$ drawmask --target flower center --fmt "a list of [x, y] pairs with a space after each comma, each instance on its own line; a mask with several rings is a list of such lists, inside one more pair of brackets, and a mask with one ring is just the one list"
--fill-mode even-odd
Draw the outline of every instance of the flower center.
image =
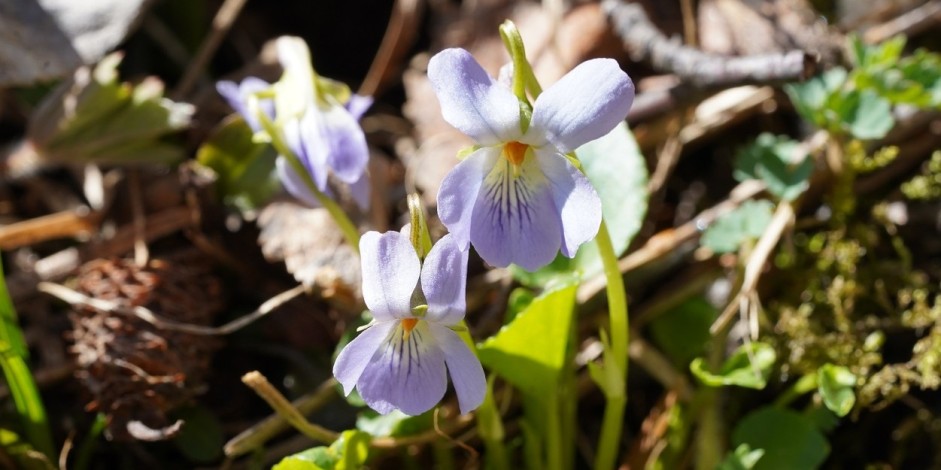
[[503, 154], [509, 162], [518, 167], [522, 164], [529, 148], [529, 145], [514, 141], [506, 143], [503, 147]]
[[419, 320], [418, 318], [406, 318], [401, 320], [401, 324], [404, 330], [403, 337], [404, 339], [408, 339], [412, 330], [414, 329], [417, 324]]

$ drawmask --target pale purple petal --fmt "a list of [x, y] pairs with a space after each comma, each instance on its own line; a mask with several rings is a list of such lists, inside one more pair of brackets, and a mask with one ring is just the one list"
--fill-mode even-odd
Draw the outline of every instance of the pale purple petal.
[[316, 120], [317, 126], [317, 131], [313, 133], [313, 129], [305, 128], [305, 139], [321, 139], [324, 143], [327, 164], [339, 180], [349, 184], [361, 179], [368, 163], [369, 154], [364, 134], [357, 121], [347, 109], [341, 106], [329, 105], [309, 110], [307, 114], [319, 113]]
[[[245, 121], [253, 131], [258, 132], [261, 128], [258, 118], [249, 111], [247, 102], [249, 95], [270, 88], [271, 84], [261, 79], [254, 77], [246, 77], [241, 83], [237, 84], [232, 81], [223, 81], [217, 82], [216, 86], [217, 90], [227, 102]], [[260, 100], [261, 110], [268, 115], [269, 118], [274, 118], [274, 103], [269, 99]]]
[[526, 137], [527, 144], [539, 145], [544, 138], [564, 153], [572, 151], [583, 144], [605, 135], [626, 118], [634, 97], [634, 86], [627, 74], [622, 71], [614, 59], [595, 59], [583, 62], [542, 93], [534, 103], [531, 125]]
[[398, 325], [398, 321], [388, 321], [374, 324], [365, 329], [362, 333], [347, 344], [339, 354], [333, 366], [333, 373], [337, 380], [343, 387], [345, 396], [349, 394], [378, 349], [388, 337], [391, 330]]
[[429, 326], [439, 346], [443, 352], [449, 374], [457, 395], [461, 413], [465, 414], [477, 408], [482, 402], [485, 396], [487, 386], [483, 370], [479, 360], [466, 344], [457, 334], [446, 327], [431, 323]]
[[345, 107], [355, 120], [359, 121], [365, 112], [371, 107], [374, 102], [373, 97], [353, 94], [345, 105]]
[[473, 210], [477, 200], [479, 190], [486, 176], [500, 158], [500, 149], [496, 147], [485, 147], [473, 153], [453, 168], [442, 181], [437, 198], [438, 215], [443, 224], [448, 228], [458, 246], [462, 251], [467, 250], [470, 240]]
[[514, 263], [530, 271], [543, 267], [554, 259], [560, 247], [562, 235], [558, 210], [554, 202], [551, 188], [534, 158], [528, 157], [523, 163], [519, 175], [514, 175], [511, 164], [504, 159], [500, 159], [481, 186], [471, 219], [471, 242], [482, 258], [491, 265], [501, 267]]
[[516, 140], [521, 137], [520, 120], [520, 110], [518, 100], [508, 88], [494, 81], [467, 51], [459, 48], [452, 48], [440, 52], [430, 59], [428, 70], [428, 77], [434, 88], [441, 105], [442, 115], [446, 121], [482, 145], [493, 145], [503, 141]]
[[420, 320], [406, 339], [403, 328], [399, 327], [391, 331], [363, 371], [357, 383], [358, 392], [368, 406], [382, 414], [386, 414], [396, 409], [408, 415], [418, 415], [434, 407], [444, 396], [447, 386], [445, 359], [427, 322]]
[[387, 232], [380, 234], [374, 230], [364, 234], [360, 240], [360, 246], [362, 274], [362, 290], [365, 303], [376, 319], [382, 321], [411, 316], [411, 297], [419, 282], [421, 268], [419, 259], [408, 238], [397, 232]]
[[452, 235], [448, 233], [434, 245], [426, 258], [422, 267], [421, 280], [422, 290], [427, 301], [428, 309], [426, 317], [429, 321], [440, 323], [446, 325], [452, 325], [462, 320], [465, 314], [466, 306], [465, 293], [468, 252], [460, 250]]
[[311, 207], [320, 207], [320, 203], [310, 190], [307, 185], [301, 177], [291, 166], [286, 157], [279, 155], [276, 161], [276, 172], [285, 190], [294, 197], [307, 205]]
[[563, 156], [547, 150], [536, 150], [537, 162], [551, 185], [553, 199], [560, 214], [563, 233], [561, 251], [567, 257], [573, 258], [580, 245], [593, 239], [597, 234], [602, 218], [602, 208], [601, 201], [588, 179]]
[[328, 174], [327, 163], [328, 148], [326, 144], [326, 140], [321, 134], [314, 110], [306, 112], [302, 119], [292, 119], [284, 123], [283, 128], [284, 138], [287, 145], [296, 156], [311, 176], [318, 189], [324, 191], [327, 187]]

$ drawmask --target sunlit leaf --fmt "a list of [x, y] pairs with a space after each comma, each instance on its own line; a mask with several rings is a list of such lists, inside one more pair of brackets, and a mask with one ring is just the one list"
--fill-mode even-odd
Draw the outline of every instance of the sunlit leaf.
[[271, 469], [273, 470], [351, 470], [363, 468], [368, 456], [370, 436], [364, 432], [353, 430], [343, 431], [337, 440], [328, 447], [324, 446], [318, 446], [284, 458]]
[[854, 137], [865, 140], [878, 139], [884, 137], [894, 126], [895, 121], [891, 111], [891, 103], [885, 98], [868, 89], [860, 92], [849, 94], [846, 99], [844, 108], [843, 117], [847, 129]]
[[857, 378], [848, 368], [827, 363], [818, 368], [817, 375], [818, 390], [826, 407], [841, 417], [846, 415], [852, 410], [856, 399], [854, 391], [856, 384]]
[[828, 455], [830, 449], [826, 439], [810, 420], [796, 412], [776, 407], [766, 407], [753, 412], [743, 418], [737, 425], [732, 434], [732, 442], [736, 447], [746, 444], [752, 449], [763, 449], [765, 454], [751, 467], [755, 470], [777, 470], [810, 469], [818, 468]]
[[575, 299], [576, 283], [571, 283], [540, 295], [523, 311], [518, 314], [512, 323], [505, 326], [494, 336], [483, 342], [478, 348], [479, 358], [486, 367], [518, 388], [535, 401], [545, 397], [546, 391], [556, 388], [566, 357], [566, 348]]
[[758, 462], [764, 455], [764, 449], [753, 449], [747, 444], [743, 443], [737, 447], [734, 451], [730, 452], [724, 461], [719, 464], [718, 470], [752, 470]]
[[774, 207], [770, 201], [764, 200], [754, 201], [750, 199], [734, 210], [720, 217], [705, 230], [700, 240], [701, 244], [716, 253], [727, 253], [737, 251], [744, 241], [757, 239], [763, 234], [765, 229], [771, 221]]
[[766, 386], [769, 375], [776, 359], [776, 353], [772, 346], [759, 342], [752, 342], [740, 346], [724, 363], [719, 371], [714, 373], [708, 370], [703, 358], [696, 358], [690, 365], [690, 369], [697, 378], [705, 385], [714, 387], [731, 385], [755, 389], [762, 389]]
[[254, 142], [252, 138], [253, 132], [241, 117], [234, 115], [224, 121], [200, 147], [196, 156], [199, 163], [212, 169], [217, 175], [217, 190], [225, 202], [243, 211], [253, 210], [259, 207], [280, 190], [280, 183], [274, 171], [276, 154], [270, 145]]

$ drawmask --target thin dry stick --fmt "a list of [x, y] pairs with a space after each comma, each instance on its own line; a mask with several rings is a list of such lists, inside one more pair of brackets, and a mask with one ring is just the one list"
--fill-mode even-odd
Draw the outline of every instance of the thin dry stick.
[[[227, 457], [233, 458], [252, 451], [263, 446], [269, 440], [289, 427], [287, 421], [279, 414], [275, 413], [240, 433], [225, 444], [224, 452]], [[323, 406], [337, 396], [335, 388], [337, 384], [336, 380], [332, 378], [322, 383], [313, 393], [301, 397], [290, 404], [302, 414], [309, 414]]]
[[794, 201], [782, 201], [778, 206], [768, 227], [762, 235], [751, 254], [745, 266], [742, 285], [739, 291], [732, 299], [724, 311], [710, 328], [710, 332], [714, 334], [724, 328], [727, 323], [732, 317], [736, 310], [744, 310], [748, 308], [749, 301], [754, 293], [762, 270], [785, 230], [794, 220], [795, 212]]
[[82, 206], [76, 210], [71, 210], [59, 212], [14, 223], [0, 227], [0, 249], [9, 250], [53, 239], [85, 235], [94, 231], [101, 219], [101, 212], [91, 211], [86, 207]]
[[274, 388], [266, 378], [259, 371], [250, 371], [242, 377], [242, 381], [256, 392], [262, 398], [280, 415], [299, 431], [314, 440], [323, 444], [330, 444], [338, 438], [339, 434], [309, 422], [278, 390]]
[[[678, 227], [665, 230], [655, 235], [643, 246], [619, 261], [619, 268], [622, 273], [629, 271], [675, 251], [678, 247], [698, 236], [704, 228], [710, 224], [718, 217], [733, 210], [746, 200], [751, 199], [765, 189], [765, 184], [756, 180], [750, 180], [741, 183], [732, 190], [728, 199], [702, 212], [694, 219]], [[585, 281], [579, 288], [577, 292], [577, 300], [580, 304], [595, 296], [605, 288], [605, 280], [603, 275], [599, 275]]]
[[180, 100], [187, 95], [204, 72], [206, 67], [222, 40], [228, 32], [245, 4], [246, 0], [225, 0], [213, 20], [212, 29], [201, 45], [195, 56], [171, 95], [175, 98]]
[[40, 282], [37, 286], [37, 290], [53, 296], [72, 305], [78, 305], [90, 307], [100, 311], [117, 313], [136, 317], [160, 329], [176, 331], [199, 335], [225, 335], [236, 331], [250, 324], [303, 293], [308, 289], [304, 285], [300, 285], [278, 294], [266, 301], [255, 311], [223, 325], [215, 327], [196, 325], [178, 322], [161, 317], [145, 307], [140, 306], [132, 307], [121, 306], [118, 302], [92, 298], [62, 285], [49, 282]]
[[392, 62], [395, 58], [401, 55], [414, 38], [417, 30], [413, 27], [417, 22], [419, 0], [396, 0], [387, 28], [378, 51], [357, 93], [364, 96], [374, 96], [380, 88]]
[[941, 1], [931, 1], [899, 16], [887, 22], [871, 28], [866, 31], [863, 36], [864, 41], [869, 44], [877, 44], [899, 34], [910, 36], [916, 35], [933, 27], [941, 22]]

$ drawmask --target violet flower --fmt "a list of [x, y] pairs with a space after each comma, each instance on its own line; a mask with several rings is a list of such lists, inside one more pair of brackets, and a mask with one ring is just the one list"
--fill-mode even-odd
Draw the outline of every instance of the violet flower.
[[367, 405], [383, 415], [397, 409], [408, 415], [418, 415], [434, 407], [445, 395], [449, 373], [456, 391], [461, 413], [466, 413], [478, 407], [484, 398], [486, 383], [482, 368], [474, 353], [451, 328], [459, 324], [465, 315], [465, 295], [467, 252], [459, 250], [452, 237], [448, 234], [435, 244], [422, 264], [407, 234], [396, 232], [368, 232], [361, 237], [360, 247], [362, 266], [364, 299], [374, 318], [373, 322], [341, 351], [332, 370], [348, 395], [355, 385]]
[[625, 119], [634, 97], [634, 84], [613, 59], [593, 59], [580, 64], [536, 98], [530, 120], [525, 120], [519, 100], [505, 84], [493, 80], [466, 50], [454, 48], [437, 53], [429, 62], [428, 75], [440, 102], [444, 119], [476, 141], [477, 148], [445, 177], [438, 194], [438, 214], [462, 250], [472, 243], [482, 258], [491, 265], [502, 267], [514, 263], [528, 270], [535, 270], [551, 262], [559, 251], [572, 258], [580, 245], [594, 238], [599, 228], [602, 215], [600, 199], [587, 179], [564, 155], [584, 144], [603, 136]]
[[368, 206], [369, 188], [366, 171], [369, 155], [364, 133], [358, 123], [359, 119], [372, 104], [372, 98], [352, 94], [346, 85], [317, 75], [313, 69], [307, 44], [298, 37], [281, 37], [277, 42], [278, 58], [285, 72], [277, 83], [271, 84], [254, 77], [248, 77], [239, 84], [229, 81], [217, 83], [217, 90], [244, 119], [261, 140], [280, 142], [293, 156], [280, 155], [276, 161], [276, 170], [286, 190], [296, 198], [312, 206], [320, 205], [305, 179], [287, 159], [295, 158], [311, 179], [318, 191], [332, 197], [327, 178], [332, 173], [337, 180], [348, 185], [353, 198], [362, 209]]

